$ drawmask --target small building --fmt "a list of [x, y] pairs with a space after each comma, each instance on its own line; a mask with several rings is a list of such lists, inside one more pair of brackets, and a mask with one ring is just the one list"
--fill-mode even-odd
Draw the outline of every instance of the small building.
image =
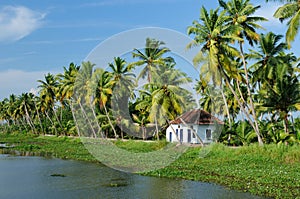
[[218, 125], [223, 125], [224, 123], [209, 113], [203, 110], [198, 109], [194, 109], [185, 113], [174, 120], [170, 122], [170, 126], [166, 129], [166, 140], [169, 142], [176, 142], [180, 141], [182, 143], [188, 143], [197, 144], [203, 142], [203, 144], [208, 144], [213, 142], [213, 138]]

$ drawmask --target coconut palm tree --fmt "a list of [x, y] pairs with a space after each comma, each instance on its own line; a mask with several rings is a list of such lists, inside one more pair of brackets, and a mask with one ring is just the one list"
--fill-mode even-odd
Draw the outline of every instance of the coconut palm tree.
[[278, 62], [280, 61], [279, 57], [282, 52], [287, 48], [286, 44], [284, 42], [280, 42], [283, 36], [281, 35], [277, 35], [272, 32], [270, 32], [266, 34], [261, 34], [260, 41], [259, 39], [258, 51], [250, 50], [251, 53], [247, 56], [251, 59], [257, 60], [257, 62], [251, 67], [254, 68], [252, 81], [258, 83], [259, 87], [264, 80], [265, 80], [272, 84], [271, 82], [273, 81], [274, 77], [274, 73], [276, 70], [276, 66], [278, 66]]
[[63, 74], [59, 74], [57, 75], [59, 83], [59, 99], [62, 105], [63, 105], [66, 103], [69, 105], [72, 113], [73, 119], [75, 123], [76, 128], [79, 135], [80, 135], [80, 131], [78, 125], [78, 123], [74, 114], [74, 110], [75, 111], [73, 107], [74, 100], [73, 99], [74, 87], [77, 75], [80, 69], [80, 66], [75, 65], [74, 63], [70, 63], [69, 67], [68, 68], [64, 67], [64, 72]]
[[288, 71], [288, 67], [289, 63], [286, 63], [276, 68], [276, 76], [275, 81], [273, 85], [266, 82], [263, 86], [259, 91], [259, 95], [260, 101], [258, 105], [260, 109], [266, 112], [273, 112], [278, 115], [284, 122], [284, 129], [286, 133], [289, 133], [288, 124], [288, 116], [291, 111], [295, 111], [300, 110], [300, 88], [299, 75], [294, 74], [290, 75]]
[[[48, 112], [50, 110], [52, 111], [54, 115], [56, 120], [61, 128], [62, 128], [61, 122], [60, 121], [57, 115], [55, 107], [57, 99], [58, 88], [59, 84], [56, 78], [53, 74], [48, 73], [48, 74], [44, 76], [46, 81], [40, 80], [37, 81], [41, 84], [37, 86], [40, 90], [40, 99], [42, 102], [44, 108], [43, 112], [47, 113], [46, 115], [48, 115], [48, 118], [50, 121], [50, 115], [49, 117]], [[52, 120], [52, 122], [53, 126], [57, 134], [57, 131], [55, 125]]]
[[109, 69], [113, 71], [111, 71], [113, 83], [113, 92], [111, 105], [112, 105], [113, 114], [117, 116], [116, 120], [121, 132], [121, 138], [123, 139], [123, 127], [122, 120], [124, 123], [125, 119], [130, 119], [130, 115], [128, 111], [128, 101], [131, 96], [132, 100], [134, 98], [134, 94], [133, 89], [135, 86], [135, 74], [131, 73], [131, 67], [126, 63], [125, 59], [123, 59], [119, 57], [115, 57], [113, 63], [109, 63]]
[[22, 114], [25, 118], [28, 124], [32, 130], [33, 133], [37, 133], [34, 123], [32, 117], [33, 119], [33, 117], [32, 113], [35, 108], [34, 107], [33, 97], [34, 97], [32, 93], [23, 93], [19, 96], [18, 101], [18, 108]]
[[[188, 90], [183, 87], [183, 83], [184, 84], [191, 82], [191, 79], [183, 72], [177, 69], [170, 67], [164, 66], [160, 66], [155, 70], [159, 70], [153, 74], [153, 83], [148, 83], [150, 84], [145, 85], [145, 88], [151, 88], [151, 108], [149, 114], [149, 122], [156, 122], [156, 129], [157, 137], [159, 140], [157, 124], [158, 123], [161, 125], [165, 125], [167, 121], [175, 119], [178, 115], [182, 114], [187, 106], [187, 99], [193, 99], [192, 94]], [[196, 102], [190, 102], [195, 103]]]
[[227, 11], [221, 11], [219, 14], [219, 9], [207, 11], [203, 6], [200, 11], [200, 22], [194, 21], [192, 26], [188, 27], [188, 35], [194, 35], [194, 40], [188, 45], [188, 49], [194, 46], [201, 46], [201, 49], [194, 59], [194, 64], [197, 64], [205, 59], [212, 78], [211, 78], [214, 83], [217, 82], [221, 89], [223, 80], [224, 80], [226, 84], [233, 94], [245, 116], [246, 116], [257, 135], [260, 146], [263, 144], [259, 130], [252, 120], [249, 114], [245, 109], [243, 104], [240, 99], [238, 95], [231, 84], [230, 78], [239, 78], [238, 73], [237, 65], [232, 62], [232, 57], [239, 57], [240, 53], [233, 47], [228, 44], [234, 41], [242, 41], [241, 37], [236, 34], [236, 30], [241, 28], [238, 26], [232, 26], [227, 24], [228, 17], [225, 15]]
[[147, 38], [145, 47], [143, 50], [139, 49], [134, 49], [134, 51], [132, 54], [133, 58], [137, 58], [139, 60], [138, 61], [131, 63], [129, 67], [140, 66], [144, 66], [138, 77], [138, 79], [147, 77], [148, 82], [152, 82], [152, 77], [153, 69], [161, 65], [163, 65], [167, 62], [174, 62], [173, 58], [168, 56], [169, 57], [162, 57], [167, 53], [171, 51], [166, 47], [161, 47], [166, 44], [165, 43], [151, 38]]
[[114, 80], [112, 78], [112, 74], [105, 70], [100, 68], [97, 68], [94, 72], [92, 76], [92, 84], [90, 85], [91, 89], [89, 90], [94, 90], [95, 94], [94, 98], [93, 99], [93, 104], [98, 106], [100, 110], [104, 110], [107, 119], [110, 126], [114, 133], [115, 138], [118, 138], [118, 136], [109, 112], [107, 106], [110, 101], [112, 93], [112, 89], [114, 84]]
[[[157, 71], [157, 69], [161, 66], [166, 66], [167, 63], [174, 63], [174, 59], [172, 57], [168, 56], [164, 56], [171, 51], [166, 47], [162, 46], [166, 44], [164, 42], [151, 38], [147, 38], [146, 41], [145, 47], [143, 50], [139, 49], [134, 49], [134, 51], [132, 54], [133, 58], [137, 58], [139, 60], [130, 64], [129, 63], [129, 67], [142, 66], [144, 66], [137, 79], [144, 79], [146, 76], [147, 78], [148, 83], [153, 83], [153, 77]], [[155, 121], [157, 134], [158, 136], [158, 130], [157, 121]]]
[[[73, 104], [79, 106], [77, 111], [75, 112], [78, 117], [78, 118], [82, 118], [81, 123], [87, 123], [89, 127], [88, 130], [84, 129], [80, 129], [82, 130], [89, 136], [89, 132], [91, 132], [93, 137], [97, 137], [97, 133], [101, 130], [99, 125], [97, 119], [94, 107], [94, 101], [96, 97], [96, 91], [94, 86], [96, 79], [95, 81], [93, 75], [94, 71], [94, 67], [95, 65], [88, 61], [89, 62], [82, 62], [80, 70], [76, 76], [76, 80], [74, 84], [74, 95], [73, 95], [75, 103]], [[82, 127], [85, 125], [81, 125]]]
[[69, 67], [68, 68], [64, 67], [64, 73], [60, 74], [57, 75], [59, 83], [59, 94], [60, 98], [59, 101], [63, 104], [62, 102], [66, 99], [67, 101], [71, 99], [73, 95], [74, 87], [74, 86], [78, 72], [80, 68], [81, 67], [74, 64], [75, 63], [70, 63]]
[[275, 12], [274, 15], [274, 17], [279, 19], [282, 22], [286, 20], [288, 20], [287, 24], [288, 26], [288, 28], [286, 32], [286, 42], [288, 46], [288, 48], [291, 48], [291, 44], [295, 39], [296, 35], [298, 34], [298, 30], [300, 25], [300, 1], [298, 0], [266, 0], [266, 2], [273, 1], [277, 1], [286, 3], [278, 8]]
[[[267, 21], [268, 20], [262, 17], [254, 16], [253, 15], [261, 6], [253, 6], [250, 2], [250, 0], [231, 0], [226, 3], [222, 0], [218, 0], [220, 5], [227, 13], [228, 17], [226, 21], [227, 25], [238, 26], [235, 33], [238, 36], [242, 39], [246, 39], [252, 47], [259, 39], [259, 35], [256, 31], [256, 29], [263, 29], [257, 22]], [[257, 130], [259, 129], [254, 106], [252, 96], [249, 80], [248, 71], [244, 51], [243, 47], [244, 41], [242, 40], [238, 40], [239, 45], [240, 49], [240, 56], [243, 64], [246, 86], [248, 95], [250, 112], [253, 118], [255, 126]], [[239, 78], [237, 78], [237, 85], [240, 85]], [[240, 97], [244, 94], [240, 93]], [[240, 89], [237, 90], [240, 91]]]

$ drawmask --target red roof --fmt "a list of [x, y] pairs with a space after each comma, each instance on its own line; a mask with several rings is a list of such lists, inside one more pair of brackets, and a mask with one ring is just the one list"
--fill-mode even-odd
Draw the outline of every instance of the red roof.
[[193, 124], [199, 124], [197, 125], [206, 124], [216, 124], [214, 123], [220, 124], [224, 124], [223, 122], [209, 113], [203, 110], [197, 109], [196, 109], [186, 112], [185, 113], [169, 123], [174, 124], [181, 124], [183, 123], [182, 120], [186, 123]]

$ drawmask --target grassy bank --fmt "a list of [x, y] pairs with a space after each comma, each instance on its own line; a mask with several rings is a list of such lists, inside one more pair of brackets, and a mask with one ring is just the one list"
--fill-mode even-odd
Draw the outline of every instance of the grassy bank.
[[287, 146], [269, 145], [262, 147], [254, 145], [238, 148], [231, 148], [221, 145], [212, 146], [211, 150], [205, 158], [199, 157], [200, 149], [198, 148], [191, 148], [186, 154], [182, 155], [179, 159], [169, 166], [163, 169], [147, 173], [147, 175], [175, 178], [181, 178], [206, 182], [212, 182], [228, 186], [229, 188], [250, 192], [254, 194], [259, 195], [277, 198], [293, 198], [300, 197], [300, 146]]
[[95, 158], [86, 150], [84, 146], [81, 142], [79, 138], [60, 137], [50, 136], [37, 136], [30, 134], [4, 134], [0, 133], [0, 142], [4, 142], [13, 145], [15, 145], [14, 149], [21, 152], [30, 152], [38, 154], [47, 154], [47, 155], [63, 159], [71, 159], [85, 161], [96, 162]]
[[[219, 144], [206, 149], [210, 152], [202, 159], [201, 148], [192, 148], [178, 159], [166, 168], [144, 174], [146, 175], [175, 178], [181, 178], [206, 182], [212, 182], [225, 185], [231, 188], [250, 192], [254, 194], [278, 198], [295, 198], [300, 196], [300, 146], [287, 146], [269, 145], [262, 147], [254, 145], [238, 148], [229, 148]], [[24, 135], [19, 134], [15, 135], [0, 134], [0, 142], [16, 144], [16, 149], [22, 151], [31, 151], [39, 153], [49, 153], [56, 157], [67, 159], [72, 159], [88, 161], [96, 161], [85, 148], [78, 138], [57, 137]], [[122, 148], [135, 152], [141, 151], [146, 152], [159, 149], [165, 145], [165, 142], [151, 142], [147, 143], [132, 141], [117, 141], [115, 144]]]

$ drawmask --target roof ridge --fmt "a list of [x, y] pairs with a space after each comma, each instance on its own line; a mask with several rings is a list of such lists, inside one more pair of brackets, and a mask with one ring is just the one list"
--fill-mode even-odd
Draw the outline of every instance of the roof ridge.
[[180, 116], [170, 122], [172, 124], [182, 124], [181, 118], [185, 123], [200, 124], [215, 124], [216, 121], [219, 124], [224, 124], [223, 122], [216, 117], [214, 116], [210, 113], [206, 111], [199, 108], [198, 108], [188, 111], [187, 111]]

